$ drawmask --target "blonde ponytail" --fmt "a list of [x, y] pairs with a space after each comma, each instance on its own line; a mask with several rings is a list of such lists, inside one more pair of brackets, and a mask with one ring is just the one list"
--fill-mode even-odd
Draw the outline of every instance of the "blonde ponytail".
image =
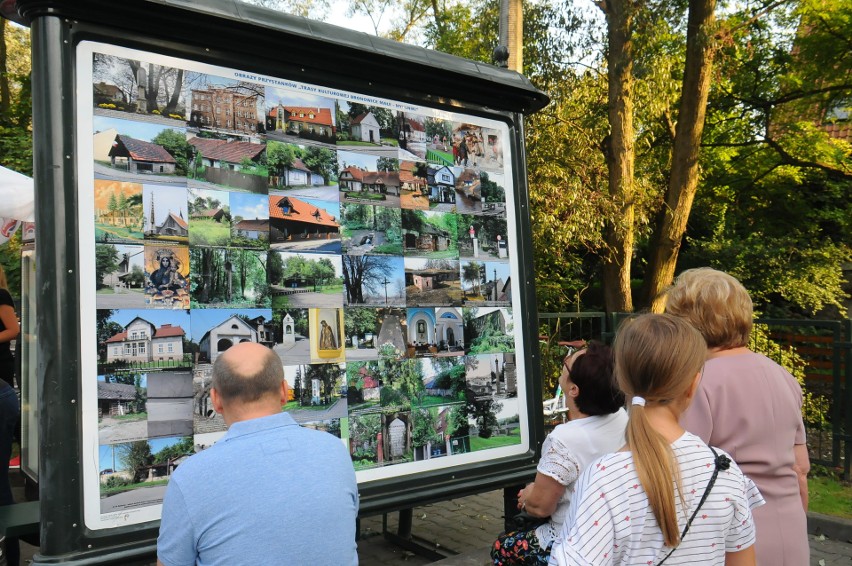
[[[661, 405], [682, 398], [705, 361], [706, 344], [700, 333], [683, 320], [670, 315], [647, 314], [628, 321], [620, 329], [615, 342], [615, 371], [619, 385], [627, 397], [641, 396], [647, 405]], [[678, 495], [682, 494], [680, 470], [668, 441], [652, 427], [647, 417], [645, 407], [639, 404], [630, 406], [627, 430], [627, 443], [632, 455], [637, 476], [647, 496], [653, 514], [662, 532], [665, 544], [671, 548], [681, 543], [677, 520], [676, 486]]]

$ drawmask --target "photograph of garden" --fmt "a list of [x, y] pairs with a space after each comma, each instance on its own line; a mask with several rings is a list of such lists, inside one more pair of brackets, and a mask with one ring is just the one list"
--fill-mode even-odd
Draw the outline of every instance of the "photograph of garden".
[[402, 257], [392, 256], [360, 255], [342, 255], [342, 261], [345, 304], [350, 305], [381, 306], [405, 306], [404, 262]]
[[350, 255], [383, 254], [402, 255], [401, 212], [400, 208], [395, 208], [365, 204], [345, 203], [341, 205], [341, 228], [342, 252]]
[[499, 307], [474, 307], [463, 309], [465, 341], [468, 347], [468, 354], [481, 354], [499, 352], [514, 352], [515, 347], [514, 334], [514, 328], [511, 308]]
[[270, 194], [283, 195], [288, 194], [293, 196], [326, 200], [337, 199], [337, 186], [338, 164], [335, 151], [326, 147], [288, 143], [271, 140], [267, 142], [266, 157], [269, 171], [268, 188]]
[[162, 502], [170, 476], [179, 465], [194, 453], [193, 436], [176, 436], [167, 438], [162, 438], [99, 446], [100, 510], [102, 514], [134, 509], [142, 505], [148, 505]]
[[267, 255], [265, 251], [234, 248], [224, 249], [218, 248], [192, 247], [190, 251], [190, 270], [193, 274], [193, 282], [191, 294], [191, 308], [263, 308], [272, 305], [267, 280]]
[[231, 230], [231, 217], [229, 201], [230, 193], [226, 191], [195, 188], [191, 187], [187, 189], [188, 197], [189, 231], [189, 243], [193, 246], [213, 246], [226, 247], [230, 244]]
[[305, 253], [291, 253], [272, 250], [268, 255], [267, 275], [272, 296], [272, 305], [276, 310], [294, 307], [335, 307], [343, 305], [343, 261], [340, 256]]
[[187, 117], [183, 70], [106, 54], [94, 53], [92, 69], [94, 113], [98, 115], [137, 117], [146, 121], [158, 121], [162, 123], [178, 123], [182, 126]]
[[96, 305], [100, 309], [135, 308], [144, 308], [146, 303], [145, 291], [146, 277], [145, 270], [144, 249], [142, 245], [103, 244], [97, 242], [95, 246], [96, 292]]
[[142, 184], [127, 182], [103, 180], [95, 179], [94, 184], [95, 231], [95, 241], [102, 243], [141, 243], [143, 239], [143, 215]]

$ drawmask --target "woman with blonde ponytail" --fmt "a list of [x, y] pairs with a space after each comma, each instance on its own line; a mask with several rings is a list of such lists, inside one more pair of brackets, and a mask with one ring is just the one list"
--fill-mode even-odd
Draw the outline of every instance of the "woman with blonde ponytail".
[[623, 324], [614, 345], [616, 378], [630, 405], [625, 447], [619, 452], [605, 455], [589, 466], [580, 478], [561, 535], [551, 551], [550, 565], [665, 565], [692, 564], [737, 566], [755, 564], [754, 551], [755, 532], [751, 509], [764, 503], [755, 486], [721, 450], [713, 449], [682, 428], [678, 421], [697, 391], [707, 347], [700, 333], [681, 319], [668, 315], [645, 314]]

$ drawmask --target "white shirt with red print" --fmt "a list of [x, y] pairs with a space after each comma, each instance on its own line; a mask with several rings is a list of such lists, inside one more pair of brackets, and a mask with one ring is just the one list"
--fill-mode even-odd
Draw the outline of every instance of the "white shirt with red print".
[[[603, 456], [586, 468], [577, 484], [563, 529], [552, 549], [549, 564], [555, 566], [657, 565], [672, 549], [663, 544], [663, 536], [635, 471], [631, 452], [619, 452]], [[765, 503], [752, 480], [744, 476], [733, 460], [728, 470], [720, 470], [715, 483], [684, 538], [664, 564], [671, 566], [683, 564], [724, 565], [726, 552], [736, 552], [755, 544], [755, 530], [751, 510]], [[680, 533], [701, 499], [715, 468], [713, 454], [708, 446], [696, 436], [687, 432], [671, 445], [680, 469], [684, 501], [675, 493], [678, 509], [678, 529]]]

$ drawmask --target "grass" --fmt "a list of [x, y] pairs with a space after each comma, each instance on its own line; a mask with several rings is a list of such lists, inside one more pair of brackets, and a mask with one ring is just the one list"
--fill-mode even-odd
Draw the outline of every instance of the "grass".
[[290, 401], [282, 406], [282, 411], [286, 412], [291, 411], [323, 411], [328, 409], [332, 405], [319, 405], [315, 406], [309, 405], [300, 405], [298, 401]]
[[272, 308], [277, 310], [290, 308], [290, 304], [289, 297], [285, 295], [277, 295], [272, 297]]
[[143, 241], [143, 234], [141, 230], [128, 227], [115, 226], [104, 224], [96, 224], [95, 229], [95, 235], [96, 243], [107, 243], [115, 241], [123, 241], [132, 240]]
[[808, 477], [809, 495], [809, 511], [843, 518], [852, 519], [852, 486], [839, 481], [832, 477], [819, 475]]
[[139, 413], [134, 413], [122, 415], [118, 415], [111, 418], [121, 421], [130, 422], [142, 420], [147, 420], [147, 412], [141, 412]]
[[429, 252], [423, 253], [417, 250], [407, 250], [407, 255], [414, 257], [422, 257], [432, 259], [458, 259], [458, 253], [457, 249], [453, 248], [445, 250]]
[[384, 194], [378, 193], [374, 193], [367, 191], [340, 191], [344, 193], [345, 198], [352, 200], [367, 200], [382, 201], [387, 199]]
[[321, 294], [342, 294], [344, 290], [343, 283], [340, 284], [327, 286], [321, 289]]
[[338, 140], [336, 145], [357, 146], [363, 146], [376, 147], [379, 145], [374, 143], [365, 141], [357, 140]]
[[505, 436], [493, 436], [487, 439], [476, 436], [470, 436], [471, 450], [474, 451], [489, 449], [506, 446], [516, 445], [520, 443], [521, 439], [519, 433]]
[[401, 255], [403, 252], [401, 243], [384, 243], [373, 248], [369, 253], [378, 254]]
[[220, 222], [211, 219], [193, 218], [190, 223], [189, 238], [190, 244], [194, 246], [215, 246], [213, 247], [227, 246], [230, 240], [231, 234], [230, 227], [226, 221]]
[[163, 480], [157, 480], [149, 482], [142, 482], [119, 487], [107, 489], [102, 486], [100, 494], [101, 498], [103, 498], [120, 493], [146, 487], [153, 487], [167, 484], [169, 480], [165, 479]]
[[[96, 290], [96, 294], [101, 295], [114, 295], [116, 294], [113, 288], [107, 287]], [[140, 289], [125, 288], [122, 293], [118, 293], [121, 295], [133, 293], [138, 294], [144, 294], [144, 290]]]

